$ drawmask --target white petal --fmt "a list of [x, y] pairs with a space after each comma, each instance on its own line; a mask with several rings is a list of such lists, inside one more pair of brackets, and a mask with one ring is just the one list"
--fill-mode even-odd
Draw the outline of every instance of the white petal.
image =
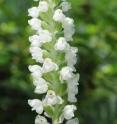
[[54, 14], [53, 19], [58, 22], [63, 22], [65, 18], [65, 16], [62, 11], [63, 10], [57, 9]]
[[76, 74], [72, 77], [74, 78], [72, 78], [67, 81], [67, 85], [68, 89], [67, 87], [68, 95], [68, 101], [71, 102], [77, 102], [77, 100], [76, 96], [78, 93], [78, 87], [79, 83], [78, 83], [80, 75], [79, 77], [79, 74]]
[[72, 78], [74, 74], [73, 73], [73, 69], [70, 67], [67, 66], [63, 68], [62, 69], [60, 72], [60, 78], [63, 80], [68, 80]]
[[29, 25], [33, 28], [31, 29], [38, 30], [41, 28], [41, 20], [40, 20], [36, 18], [33, 18], [28, 21]]
[[45, 1], [40, 1], [39, 4], [39, 8], [40, 12], [47, 12], [48, 10], [48, 3]]
[[66, 51], [65, 58], [66, 62], [67, 61], [68, 66], [70, 66], [70, 67], [74, 68], [75, 63], [76, 65], [77, 60], [77, 56], [78, 48], [74, 47], [69, 47], [70, 48]]
[[47, 30], [41, 30], [43, 31], [39, 32], [39, 39], [41, 43], [51, 42], [52, 38], [52, 34]]
[[47, 58], [44, 60], [43, 68], [42, 66], [43, 69], [43, 73], [45, 73], [53, 71], [57, 71], [58, 69], [58, 65], [53, 62], [52, 61], [51, 59]]
[[40, 66], [36, 65], [30, 65], [29, 67], [29, 71], [33, 73], [31, 74], [34, 80], [38, 80], [42, 75], [42, 68]]
[[38, 65], [30, 65], [29, 67], [29, 71], [33, 73], [33, 72], [38, 71], [40, 72], [41, 71], [41, 67]]
[[35, 93], [40, 94], [46, 93], [48, 89], [48, 87], [47, 82], [42, 78], [37, 79], [39, 80], [34, 81], [35, 86], [36, 84]]
[[67, 43], [65, 38], [64, 37], [60, 37], [55, 45], [55, 49], [57, 50], [64, 51], [69, 47], [68, 43]]
[[63, 22], [62, 25], [63, 23], [64, 33], [64, 37], [65, 37], [67, 41], [72, 41], [74, 39], [72, 37], [75, 32], [74, 24], [74, 20], [70, 18], [66, 17]]
[[68, 101], [72, 103], [76, 103], [77, 101], [76, 94], [69, 92], [68, 93]]
[[43, 63], [44, 59], [43, 58], [43, 50], [39, 47], [35, 47], [31, 46], [30, 48], [30, 52], [32, 56], [32, 59], [36, 60], [36, 62], [38, 62]]
[[28, 10], [28, 14], [29, 12], [28, 16], [30, 16], [34, 18], [37, 18], [39, 15], [39, 8], [37, 7], [33, 7], [29, 9]]
[[74, 85], [79, 85], [79, 82], [78, 84], [80, 77], [81, 76], [77, 73], [78, 74], [74, 74], [73, 78], [67, 81], [69, 84]]
[[73, 116], [74, 118], [74, 111], [77, 110], [76, 106], [74, 105], [66, 105], [63, 111], [64, 115], [64, 118], [68, 120], [72, 118]]
[[47, 119], [45, 117], [38, 115], [35, 120], [35, 124], [49, 124], [47, 121]]
[[39, 35], [34, 35], [29, 37], [29, 41], [31, 42], [31, 46], [36, 47], [40, 47], [41, 45], [40, 39]]
[[42, 114], [43, 110], [43, 105], [41, 101], [37, 99], [32, 99], [34, 100], [28, 100], [28, 104], [32, 107], [32, 110], [35, 110], [38, 114]]
[[56, 93], [54, 91], [50, 90], [47, 92], [47, 94], [44, 100], [43, 99], [43, 103], [46, 105], [49, 105], [62, 104], [63, 102], [62, 98], [60, 96], [56, 96]]
[[79, 122], [78, 118], [74, 118], [74, 119], [67, 121], [66, 124], [79, 124]]

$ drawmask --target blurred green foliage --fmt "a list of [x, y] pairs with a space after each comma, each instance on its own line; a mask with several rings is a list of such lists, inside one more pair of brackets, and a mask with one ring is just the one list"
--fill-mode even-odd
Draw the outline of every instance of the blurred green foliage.
[[[79, 48], [78, 58], [78, 62], [76, 65], [77, 70], [81, 75], [79, 90], [78, 101], [78, 110], [76, 114], [79, 118], [81, 124], [117, 124], [117, 1], [115, 0], [69, 0], [72, 4], [73, 9], [71, 11], [69, 15], [75, 19], [76, 29], [76, 33], [74, 39], [73, 45]], [[30, 98], [38, 97], [33, 92], [34, 88], [30, 79], [30, 74], [27, 68], [29, 64], [33, 63], [30, 55], [28, 51], [29, 44], [28, 39], [30, 32], [27, 22], [28, 19], [27, 14], [27, 9], [32, 6], [34, 0], [0, 0], [0, 124], [34, 124], [35, 112], [31, 112], [29, 107], [26, 101]]]

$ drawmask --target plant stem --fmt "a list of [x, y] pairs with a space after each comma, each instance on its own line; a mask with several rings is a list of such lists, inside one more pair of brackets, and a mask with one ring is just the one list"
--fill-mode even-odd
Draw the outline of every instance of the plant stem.
[[59, 124], [57, 120], [53, 120], [53, 123], [51, 124]]

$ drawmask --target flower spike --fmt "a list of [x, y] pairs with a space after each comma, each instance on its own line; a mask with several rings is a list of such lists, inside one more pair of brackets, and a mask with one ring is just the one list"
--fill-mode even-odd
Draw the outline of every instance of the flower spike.
[[78, 118], [75, 118], [75, 111], [77, 111], [77, 107], [73, 104], [77, 102], [76, 94], [77, 96], [78, 92], [78, 88], [79, 74], [76, 74], [75, 65], [77, 61], [77, 54], [78, 50], [77, 48], [70, 45], [70, 41], [73, 41], [73, 36], [75, 32], [74, 25], [74, 20], [66, 16], [65, 14], [70, 8], [71, 10], [71, 4], [65, 0], [34, 0], [37, 4], [38, 5], [33, 7], [28, 10], [28, 16], [32, 17], [28, 21], [28, 22], [31, 28], [35, 33], [31, 36], [29, 37], [29, 41], [31, 45], [29, 50], [33, 59], [36, 61], [36, 65], [30, 65], [28, 70], [32, 73], [31, 74], [35, 88], [34, 92], [42, 96], [42, 99], [38, 99], [28, 100], [28, 104], [32, 107], [32, 110], [36, 111], [37, 115], [35, 120], [35, 124], [49, 124], [51, 123], [47, 121], [49, 117], [51, 121], [52, 119], [52, 124], [63, 124], [61, 123], [70, 124], [79, 124]]

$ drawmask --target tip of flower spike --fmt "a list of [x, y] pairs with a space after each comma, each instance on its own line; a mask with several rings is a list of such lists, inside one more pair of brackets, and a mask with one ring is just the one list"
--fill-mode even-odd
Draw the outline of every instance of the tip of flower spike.
[[71, 4], [69, 2], [65, 1], [64, 0], [61, 4], [63, 12], [67, 12], [70, 8], [71, 10]]

